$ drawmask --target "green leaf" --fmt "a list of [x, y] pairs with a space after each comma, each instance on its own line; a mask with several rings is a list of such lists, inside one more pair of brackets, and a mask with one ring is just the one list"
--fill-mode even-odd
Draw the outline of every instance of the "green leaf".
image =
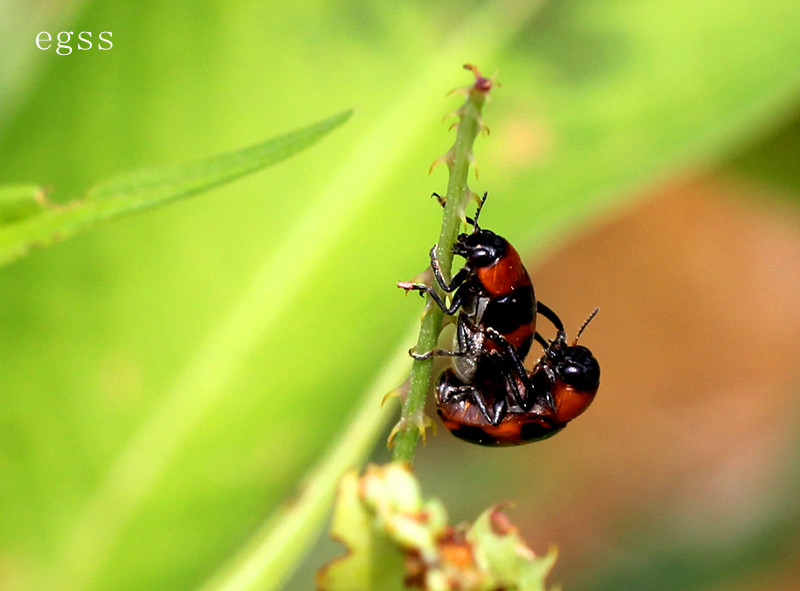
[[557, 554], [553, 547], [545, 557], [536, 557], [520, 536], [519, 530], [498, 507], [491, 507], [482, 513], [472, 526], [466, 535], [467, 540], [473, 545], [477, 560], [481, 564], [491, 573], [493, 580], [497, 581], [503, 588], [514, 589], [521, 591], [546, 591], [545, 581], [556, 560]]
[[404, 574], [403, 553], [387, 533], [373, 526], [373, 514], [365, 505], [360, 493], [360, 480], [356, 469], [345, 475], [341, 482], [334, 509], [334, 516], [331, 528], [331, 536], [346, 545], [348, 551], [346, 555], [333, 561], [319, 572], [317, 578], [318, 588], [322, 591], [369, 591], [380, 589], [401, 591], [407, 588], [403, 583]]
[[322, 591], [369, 591], [375, 589], [423, 588], [433, 591], [459, 589], [463, 591], [545, 591], [545, 580], [557, 556], [553, 550], [545, 557], [536, 557], [520, 536], [518, 529], [496, 506], [484, 511], [470, 528], [448, 526], [446, 507], [437, 499], [423, 500], [420, 484], [406, 463], [395, 462], [384, 466], [369, 465], [360, 479], [354, 470], [344, 477], [339, 488], [331, 531], [332, 535], [347, 546], [347, 554], [333, 561], [319, 572], [317, 582]]
[[0, 264], [7, 263], [23, 255], [33, 247], [44, 247], [108, 220], [124, 215], [157, 207], [213, 188], [282, 161], [312, 145], [349, 118], [353, 111], [347, 111], [302, 129], [242, 150], [190, 163], [166, 166], [133, 172], [98, 184], [89, 190], [84, 199], [63, 206], [20, 209], [25, 204], [35, 203], [34, 199], [22, 199], [31, 188], [9, 188], [0, 195], [0, 200], [9, 204], [7, 209], [3, 203], [0, 215], [11, 221], [0, 228]]

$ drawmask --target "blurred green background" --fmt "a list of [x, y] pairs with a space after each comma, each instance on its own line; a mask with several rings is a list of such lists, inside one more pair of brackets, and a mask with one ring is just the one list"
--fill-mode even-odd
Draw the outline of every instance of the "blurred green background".
[[[427, 2], [60, 2], [0, 0], [0, 184], [26, 182], [47, 185], [55, 202], [73, 200], [94, 181], [137, 168], [190, 160], [243, 147], [354, 107], [352, 120], [303, 154], [262, 173], [154, 212], [122, 219], [0, 269], [0, 589], [193, 589], [207, 579], [284, 499], [344, 426], [349, 412], [418, 319], [422, 303], [398, 293], [393, 283], [421, 272], [438, 233], [439, 209], [428, 196], [447, 184], [443, 167], [428, 176], [427, 167], [454, 139], [440, 119], [462, 100], [444, 93], [471, 81], [460, 65], [470, 61], [501, 81], [483, 115], [492, 132], [475, 145], [480, 177], [470, 187], [491, 193], [482, 220], [525, 252], [540, 296], [574, 330], [595, 305], [602, 309], [583, 339], [602, 362], [604, 381], [593, 409], [553, 441], [512, 450], [486, 450], [456, 441], [441, 429], [417, 454], [417, 468], [428, 494], [445, 498], [456, 521], [474, 518], [488, 504], [514, 498], [513, 516], [537, 551], [557, 543], [561, 555], [551, 579], [569, 589], [794, 589], [799, 578], [798, 365], [800, 354], [800, 174], [800, 4], [791, 0], [687, 3], [678, 1]], [[39, 31], [112, 31], [113, 49], [78, 51], [62, 56], [35, 48]], [[224, 330], [265, 273], [271, 285], [241, 336]], [[288, 588], [309, 589], [312, 569], [340, 549], [323, 540]], [[204, 351], [228, 341], [237, 354], [231, 363], [203, 365]], [[133, 502], [124, 512], [114, 510], [117, 495]], [[137, 455], [137, 441], [164, 454]], [[382, 440], [376, 443], [375, 459], [388, 459]]]

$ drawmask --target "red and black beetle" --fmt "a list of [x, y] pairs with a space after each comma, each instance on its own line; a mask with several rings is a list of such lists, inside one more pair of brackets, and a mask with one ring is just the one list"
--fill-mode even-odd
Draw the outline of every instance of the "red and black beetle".
[[509, 406], [499, 422], [492, 421], [485, 411], [486, 406], [495, 405], [498, 400], [513, 400], [506, 377], [487, 359], [479, 364], [471, 383], [462, 382], [453, 369], [447, 369], [440, 377], [436, 392], [437, 410], [445, 427], [458, 437], [470, 442], [487, 446], [511, 446], [538, 441], [556, 434], [590, 405], [599, 387], [600, 367], [589, 349], [576, 344], [587, 323], [597, 314], [596, 309], [579, 331], [572, 345], [568, 345], [560, 319], [553, 314], [558, 331], [557, 337], [546, 345], [544, 352], [524, 384], [520, 379], [518, 389], [526, 389], [524, 395], [528, 408], [513, 403]]
[[[491, 231], [479, 228], [478, 219], [488, 194], [484, 194], [474, 218], [466, 218], [474, 226], [471, 234], [459, 234], [452, 252], [465, 258], [467, 263], [447, 282], [435, 253], [435, 245], [430, 252], [431, 267], [437, 284], [447, 293], [454, 293], [449, 308], [434, 288], [424, 284], [401, 282], [397, 286], [407, 290], [416, 290], [422, 293], [429, 293], [438, 306], [449, 316], [459, 311], [474, 327], [491, 326], [513, 346], [520, 359], [524, 359], [530, 350], [535, 333], [537, 304], [532, 281], [515, 248], [504, 238]], [[443, 206], [445, 200], [434, 194]], [[486, 346], [491, 349], [494, 344], [490, 341]]]
[[[535, 338], [544, 341], [535, 331], [536, 326], [537, 304], [532, 283], [518, 253], [508, 241], [495, 233], [478, 227], [478, 217], [488, 195], [484, 194], [474, 218], [467, 221], [473, 225], [473, 233], [459, 235], [453, 249], [453, 253], [466, 258], [466, 264], [447, 282], [435, 253], [435, 245], [430, 252], [431, 267], [436, 281], [445, 292], [454, 293], [450, 306], [446, 305], [435, 289], [425, 284], [401, 282], [397, 285], [402, 288], [430, 294], [435, 303], [448, 315], [459, 313], [457, 325], [457, 351], [437, 349], [421, 354], [411, 353], [417, 359], [427, 359], [434, 355], [454, 357], [453, 370], [457, 379], [468, 385], [481, 377], [475, 374], [481, 365], [494, 368], [497, 379], [505, 382], [512, 403], [524, 409], [530, 408], [531, 404], [525, 397], [525, 392], [529, 390], [528, 375], [522, 363]], [[491, 424], [499, 424], [506, 412], [509, 400], [501, 395], [488, 403], [476, 393], [475, 402]], [[549, 318], [549, 308], [542, 306], [542, 314]], [[445, 200], [435, 194], [443, 206]]]
[[[430, 252], [431, 267], [436, 281], [445, 292], [454, 294], [448, 307], [434, 288], [425, 284], [400, 282], [398, 287], [430, 294], [435, 303], [448, 315], [459, 313], [457, 325], [457, 349], [453, 351], [437, 349], [423, 353], [411, 353], [415, 359], [428, 359], [433, 356], [448, 356], [454, 358], [453, 367], [442, 374], [437, 389], [438, 411], [447, 428], [463, 439], [486, 445], [510, 445], [539, 440], [554, 434], [587, 407], [593, 398], [599, 382], [599, 366], [589, 350], [574, 343], [568, 347], [562, 322], [551, 309], [536, 300], [532, 283], [517, 251], [501, 236], [479, 227], [478, 218], [486, 197], [485, 193], [474, 219], [466, 218], [473, 226], [473, 233], [459, 235], [452, 252], [466, 259], [466, 264], [447, 282], [433, 247]], [[531, 373], [526, 372], [523, 362], [534, 340], [543, 345], [545, 352]], [[558, 333], [554, 341], [547, 341], [536, 330], [536, 314], [544, 315], [556, 328]], [[582, 333], [593, 314], [577, 334]], [[443, 199], [435, 195], [443, 206]]]

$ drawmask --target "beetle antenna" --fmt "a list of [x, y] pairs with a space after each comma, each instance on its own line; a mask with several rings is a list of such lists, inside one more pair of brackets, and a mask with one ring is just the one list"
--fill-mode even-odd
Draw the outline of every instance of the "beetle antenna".
[[584, 322], [577, 332], [576, 335], [573, 346], [577, 344], [578, 340], [588, 325], [591, 321], [597, 314], [599, 312], [599, 308], [595, 308], [589, 316]]
[[[479, 231], [480, 229], [478, 223], [478, 219], [481, 212], [483, 206], [488, 196], [488, 190], [482, 197], [478, 206], [474, 217], [471, 221], [473, 226], [473, 231]], [[470, 222], [470, 217], [466, 219]]]
[[[475, 214], [474, 218], [470, 217], [465, 217], [465, 219], [469, 224], [473, 226], [473, 231], [477, 231], [480, 230], [477, 222], [481, 210], [486, 199], [488, 195], [486, 191], [481, 199]], [[444, 207], [446, 206], [446, 198], [435, 192], [434, 191], [430, 197], [435, 197], [441, 206]]]

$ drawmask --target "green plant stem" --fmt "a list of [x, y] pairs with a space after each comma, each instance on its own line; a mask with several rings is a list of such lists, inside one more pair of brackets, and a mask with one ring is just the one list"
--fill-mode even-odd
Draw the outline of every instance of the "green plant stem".
[[[477, 81], [467, 91], [467, 100], [457, 112], [460, 119], [454, 146], [436, 163], [445, 162], [450, 172], [442, 225], [436, 248], [436, 256], [443, 270], [449, 275], [453, 257], [452, 249], [457, 237], [466, 206], [472, 193], [467, 184], [470, 165], [473, 159], [472, 145], [482, 127], [481, 112], [492, 82], [480, 76], [474, 69]], [[394, 439], [393, 460], [411, 461], [421, 432], [424, 428], [424, 407], [431, 380], [433, 359], [414, 361], [410, 374], [408, 395], [402, 409], [398, 430]], [[425, 314], [422, 321], [416, 348], [420, 353], [435, 349], [442, 328], [443, 312], [428, 295]], [[434, 287], [443, 295], [435, 282]]]

